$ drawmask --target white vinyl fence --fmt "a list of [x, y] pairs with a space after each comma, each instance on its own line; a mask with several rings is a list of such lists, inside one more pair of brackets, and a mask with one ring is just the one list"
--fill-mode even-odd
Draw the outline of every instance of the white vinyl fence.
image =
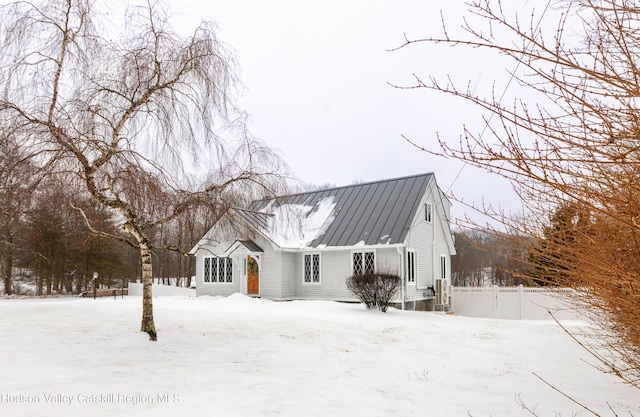
[[[159, 296], [183, 296], [196, 297], [196, 290], [193, 288], [189, 288], [167, 285], [153, 284], [152, 293], [154, 297]], [[128, 295], [133, 296], [142, 296], [143, 283], [128, 283]]]
[[494, 287], [453, 287], [452, 294], [452, 309], [454, 313], [464, 316], [483, 318], [542, 320], [552, 320], [549, 310], [557, 320], [580, 320], [584, 319], [579, 312], [569, 307], [564, 299], [570, 289], [552, 289], [520, 287]]

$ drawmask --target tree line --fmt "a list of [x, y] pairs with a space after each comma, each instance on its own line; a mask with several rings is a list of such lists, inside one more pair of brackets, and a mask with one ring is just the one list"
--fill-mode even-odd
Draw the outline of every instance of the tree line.
[[457, 254], [451, 259], [452, 277], [452, 286], [474, 286], [478, 287], [495, 285], [502, 286], [534, 285], [533, 281], [527, 276], [527, 266], [525, 261], [527, 254], [527, 247], [515, 247], [509, 244], [500, 236], [476, 229], [461, 229], [454, 232]]
[[[602, 223], [575, 204], [565, 204], [557, 208], [546, 216], [539, 233], [535, 235], [526, 235], [513, 231], [509, 233], [489, 229], [461, 228], [455, 233], [457, 255], [452, 258], [452, 285], [457, 286], [516, 286], [575, 287], [584, 281], [573, 278], [570, 269], [575, 263], [581, 241], [588, 246], [597, 239], [596, 235]], [[586, 238], [590, 235], [591, 242], [586, 244]], [[629, 262], [629, 267], [633, 267], [633, 262]]]
[[[33, 171], [2, 169], [0, 176], [2, 183], [0, 190], [0, 272], [3, 284], [3, 293], [7, 295], [29, 294], [33, 295], [80, 294], [87, 291], [94, 285], [93, 274], [98, 273], [97, 287], [108, 288], [126, 288], [128, 282], [141, 281], [141, 266], [134, 247], [121, 240], [117, 240], [92, 232], [87, 226], [87, 221], [94, 227], [113, 235], [124, 237], [118, 216], [76, 190], [75, 197], [59, 178], [48, 177], [37, 180]], [[189, 286], [195, 271], [194, 259], [185, 255], [205, 232], [218, 214], [213, 210], [199, 210], [177, 218], [169, 224], [154, 228], [150, 233], [157, 242], [175, 245], [175, 249], [166, 249], [160, 244], [152, 250], [155, 266], [154, 279], [158, 282], [173, 285]], [[11, 165], [11, 153], [1, 153], [0, 160], [3, 168]]]

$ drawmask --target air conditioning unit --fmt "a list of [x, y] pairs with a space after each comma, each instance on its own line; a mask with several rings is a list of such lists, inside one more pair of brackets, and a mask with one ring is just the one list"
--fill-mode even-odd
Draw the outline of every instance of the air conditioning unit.
[[435, 305], [449, 305], [449, 287], [446, 280], [442, 279], [436, 279], [434, 288], [435, 290]]

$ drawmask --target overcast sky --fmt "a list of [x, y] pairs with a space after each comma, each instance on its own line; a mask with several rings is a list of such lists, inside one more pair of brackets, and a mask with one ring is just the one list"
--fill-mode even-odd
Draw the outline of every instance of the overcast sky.
[[[246, 88], [239, 104], [251, 115], [250, 128], [254, 135], [279, 151], [297, 177], [304, 183], [346, 185], [358, 181], [371, 181], [434, 171], [441, 189], [469, 202], [487, 202], [515, 212], [520, 207], [506, 181], [457, 161], [434, 157], [415, 149], [403, 139], [404, 135], [426, 147], [437, 148], [436, 133], [452, 143], [457, 142], [464, 124], [481, 128], [478, 110], [460, 101], [427, 90], [400, 90], [392, 88], [388, 83], [410, 85], [414, 73], [423, 76], [453, 74], [471, 82], [474, 88], [491, 89], [494, 80], [506, 80], [514, 64], [497, 60], [494, 56], [470, 55], [468, 50], [446, 47], [415, 46], [395, 52], [387, 51], [402, 44], [405, 34], [411, 39], [441, 34], [440, 12], [455, 27], [466, 8], [462, 0], [434, 2], [422, 0], [362, 0], [310, 2], [291, 0], [223, 0], [213, 1], [183, 0], [171, 5], [193, 21], [209, 18], [218, 22], [221, 38], [235, 50], [241, 68], [240, 77]], [[454, 202], [454, 216], [461, 216], [469, 210]]]

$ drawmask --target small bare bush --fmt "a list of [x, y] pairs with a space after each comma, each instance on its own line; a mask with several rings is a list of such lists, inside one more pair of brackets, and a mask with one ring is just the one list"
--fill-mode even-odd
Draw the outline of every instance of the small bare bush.
[[382, 312], [386, 312], [391, 301], [396, 295], [400, 287], [400, 277], [396, 275], [387, 273], [370, 273], [354, 275], [346, 279], [346, 285], [353, 294], [365, 304], [368, 309], [377, 308]]

